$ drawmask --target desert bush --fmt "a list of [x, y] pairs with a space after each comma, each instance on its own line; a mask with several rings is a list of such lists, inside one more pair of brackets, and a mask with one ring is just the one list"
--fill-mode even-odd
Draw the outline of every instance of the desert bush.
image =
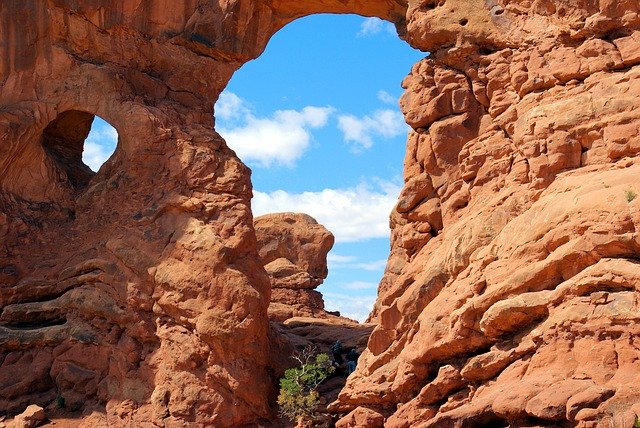
[[285, 375], [280, 380], [280, 391], [277, 402], [280, 408], [280, 414], [295, 422], [301, 419], [312, 419], [319, 404], [319, 395], [316, 389], [320, 383], [326, 379], [335, 369], [326, 353], [315, 354], [313, 347], [308, 347], [303, 351], [292, 356], [300, 365], [285, 371]]

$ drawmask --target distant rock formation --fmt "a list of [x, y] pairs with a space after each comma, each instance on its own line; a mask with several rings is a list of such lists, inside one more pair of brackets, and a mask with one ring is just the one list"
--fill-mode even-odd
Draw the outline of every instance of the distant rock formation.
[[334, 235], [306, 213], [273, 213], [254, 218], [254, 226], [258, 243], [258, 254], [269, 276], [271, 285], [271, 299], [268, 311], [269, 319], [281, 321], [294, 317], [322, 317], [326, 315], [322, 296], [316, 289], [328, 275], [327, 255], [334, 243]]

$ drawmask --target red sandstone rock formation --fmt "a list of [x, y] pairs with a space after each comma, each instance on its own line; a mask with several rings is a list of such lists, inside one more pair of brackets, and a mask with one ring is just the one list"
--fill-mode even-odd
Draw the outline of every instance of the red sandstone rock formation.
[[[284, 375], [285, 370], [299, 364], [290, 356], [309, 347], [318, 352], [331, 354], [330, 347], [339, 339], [342, 343], [345, 351], [355, 347], [360, 353], [366, 345], [374, 324], [362, 324], [334, 313], [325, 311], [322, 295], [314, 289], [327, 277], [327, 254], [333, 245], [334, 237], [327, 229], [310, 216], [302, 213], [272, 213], [255, 218], [254, 223], [260, 259], [269, 277], [271, 285], [271, 300], [268, 310], [271, 328], [270, 337], [271, 347], [270, 364], [275, 380]], [[322, 385], [319, 391], [325, 404], [334, 401], [345, 383], [346, 375], [342, 369], [329, 381]], [[284, 421], [275, 421], [276, 426]]]
[[[267, 372], [269, 280], [261, 264], [249, 206], [250, 174], [212, 129], [211, 106], [233, 73], [242, 63], [260, 54], [271, 34], [296, 17], [319, 12], [358, 13], [394, 21], [406, 41], [433, 54], [416, 65], [406, 80], [402, 106], [411, 131], [405, 164], [405, 187], [392, 217], [392, 252], [372, 318], [380, 322], [335, 408], [354, 412], [340, 424], [383, 423], [387, 426], [558, 426], [602, 427], [630, 425], [639, 401], [638, 300], [640, 237], [639, 187], [640, 5], [636, 0], [396, 0], [247, 1], [124, 2], [53, 0], [4, 0], [0, 10], [0, 120], [0, 408], [17, 414], [31, 403], [47, 405], [62, 395], [72, 408], [98, 405], [90, 424], [128, 424], [240, 426], [268, 416], [267, 398], [270, 388]], [[115, 155], [94, 176], [80, 162], [80, 147], [95, 113], [112, 123], [121, 134]]]
[[416, 65], [404, 82], [406, 91], [400, 103], [412, 129], [405, 161], [405, 186], [392, 216], [393, 252], [372, 318], [379, 321], [355, 376], [351, 377], [334, 408], [364, 413], [363, 408], [384, 413], [387, 427], [568, 426], [590, 427], [631, 426], [640, 401], [638, 369], [640, 242], [639, 172], [640, 86], [640, 6], [639, 2], [595, 1], [521, 1], [463, 2], [420, 2], [408, 18], [408, 40], [434, 53]]
[[[404, 7], [394, 1], [361, 2], [332, 0], [309, 3], [232, 0], [168, 2], [128, 2], [52, 0], [6, 0], [0, 7], [0, 170], [0, 411], [16, 414], [32, 402], [46, 406], [63, 397], [68, 409], [98, 408], [89, 425], [191, 425], [241, 426], [269, 416], [268, 399], [274, 388], [267, 372], [269, 351], [267, 309], [270, 298], [269, 280], [259, 260], [250, 207], [251, 188], [249, 172], [213, 129], [212, 106], [234, 71], [259, 54], [272, 34], [292, 19], [314, 12], [356, 12], [401, 21]], [[116, 153], [95, 175], [81, 163], [82, 145], [94, 115], [102, 116], [120, 132]]]
[[327, 263], [327, 255], [334, 243], [334, 236], [313, 218], [303, 213], [273, 213], [254, 218], [254, 226], [258, 244], [260, 259], [269, 277], [271, 286], [271, 300], [268, 311], [269, 319], [281, 321], [294, 317], [322, 317], [326, 315], [322, 295], [314, 289], [321, 284], [328, 274]]

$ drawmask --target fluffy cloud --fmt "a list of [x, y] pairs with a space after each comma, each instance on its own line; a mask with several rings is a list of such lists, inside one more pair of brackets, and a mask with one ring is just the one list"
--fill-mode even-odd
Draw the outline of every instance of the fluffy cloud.
[[254, 191], [252, 207], [255, 216], [267, 213], [289, 211], [307, 213], [316, 219], [334, 234], [337, 242], [350, 242], [361, 241], [373, 238], [388, 238], [390, 233], [388, 216], [396, 201], [401, 188], [399, 184], [383, 181], [379, 181], [373, 185], [364, 183], [356, 187], [344, 189], [326, 189], [316, 192], [291, 193], [281, 190], [268, 193]]
[[333, 311], [337, 310], [340, 311], [341, 315], [356, 320], [360, 322], [364, 322], [372, 309], [376, 299], [376, 295], [368, 295], [358, 296], [335, 293], [327, 292], [322, 292], [324, 298], [326, 310]]
[[349, 290], [362, 290], [377, 289], [377, 283], [370, 282], [364, 281], [354, 281], [348, 283], [342, 284], [342, 288]]
[[215, 109], [218, 118], [223, 120], [217, 130], [243, 161], [265, 167], [277, 165], [293, 166], [309, 147], [312, 137], [310, 130], [325, 127], [329, 117], [335, 110], [331, 107], [322, 107], [308, 106], [299, 111], [293, 110], [279, 110], [275, 112], [268, 118], [262, 118], [256, 117], [247, 103], [233, 93], [224, 92], [216, 104]]
[[112, 155], [115, 150], [117, 145], [118, 135], [116, 129], [109, 124], [96, 116], [91, 130], [85, 141], [83, 151], [82, 158], [83, 162], [87, 165], [94, 171], [98, 171], [104, 162]]
[[247, 102], [243, 100], [235, 94], [229, 91], [223, 91], [220, 95], [215, 105], [215, 117], [227, 121], [239, 120], [251, 114], [250, 107]]
[[381, 33], [385, 33], [393, 35], [396, 35], [395, 27], [390, 22], [384, 21], [379, 18], [374, 17], [364, 19], [361, 25], [358, 33], [358, 37], [366, 37], [376, 35]]
[[363, 262], [359, 261], [357, 257], [353, 256], [346, 256], [329, 253], [327, 257], [330, 272], [334, 269], [357, 269], [369, 271], [383, 271], [386, 266], [387, 259], [383, 259]]
[[393, 138], [409, 131], [403, 116], [399, 111], [390, 109], [376, 110], [372, 115], [366, 115], [361, 117], [357, 117], [352, 115], [341, 115], [338, 119], [338, 127], [342, 131], [344, 140], [353, 143], [355, 152], [370, 148], [373, 144], [373, 139], [376, 135], [385, 138]]

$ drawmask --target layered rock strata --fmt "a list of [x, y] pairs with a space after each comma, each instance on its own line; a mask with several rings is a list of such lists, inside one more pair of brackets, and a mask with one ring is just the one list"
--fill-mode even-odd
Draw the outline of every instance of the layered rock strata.
[[[269, 278], [260, 262], [251, 213], [249, 171], [212, 129], [212, 105], [235, 70], [261, 52], [271, 35], [291, 20], [314, 12], [355, 13], [391, 20], [409, 44], [433, 54], [416, 65], [404, 83], [403, 110], [411, 129], [405, 163], [405, 186], [392, 216], [392, 250], [372, 319], [379, 323], [334, 410], [353, 413], [340, 423], [345, 426], [362, 423], [391, 426], [630, 426], [639, 401], [638, 301], [640, 130], [640, 6], [636, 0], [395, 0], [247, 1], [124, 2], [53, 0], [4, 0], [0, 6], [0, 143], [0, 410], [18, 413], [31, 403], [46, 405], [62, 396], [71, 408], [98, 406], [90, 425], [190, 425], [241, 426], [269, 416], [268, 335]], [[81, 164], [80, 148], [95, 114], [109, 121], [119, 131], [118, 149], [96, 175]]]
[[424, 2], [408, 15], [408, 40], [434, 53], [416, 65], [403, 84], [406, 90], [400, 104], [411, 129], [405, 161], [405, 185], [392, 216], [393, 250], [372, 318], [378, 321], [355, 376], [350, 378], [334, 409], [357, 409], [338, 426], [348, 426], [367, 412], [385, 415], [384, 427], [574, 426], [585, 427], [632, 426], [638, 408], [639, 315], [640, 193], [640, 108], [640, 5], [636, 2], [501, 1], [468, 3], [472, 10], [455, 1]]
[[316, 289], [328, 275], [327, 255], [334, 243], [334, 235], [310, 216], [302, 213], [273, 213], [254, 218], [254, 226], [259, 248], [258, 253], [270, 280], [271, 290], [271, 299], [268, 311], [269, 319], [281, 321], [294, 317], [322, 317], [328, 315], [324, 310], [324, 302], [321, 294]]

